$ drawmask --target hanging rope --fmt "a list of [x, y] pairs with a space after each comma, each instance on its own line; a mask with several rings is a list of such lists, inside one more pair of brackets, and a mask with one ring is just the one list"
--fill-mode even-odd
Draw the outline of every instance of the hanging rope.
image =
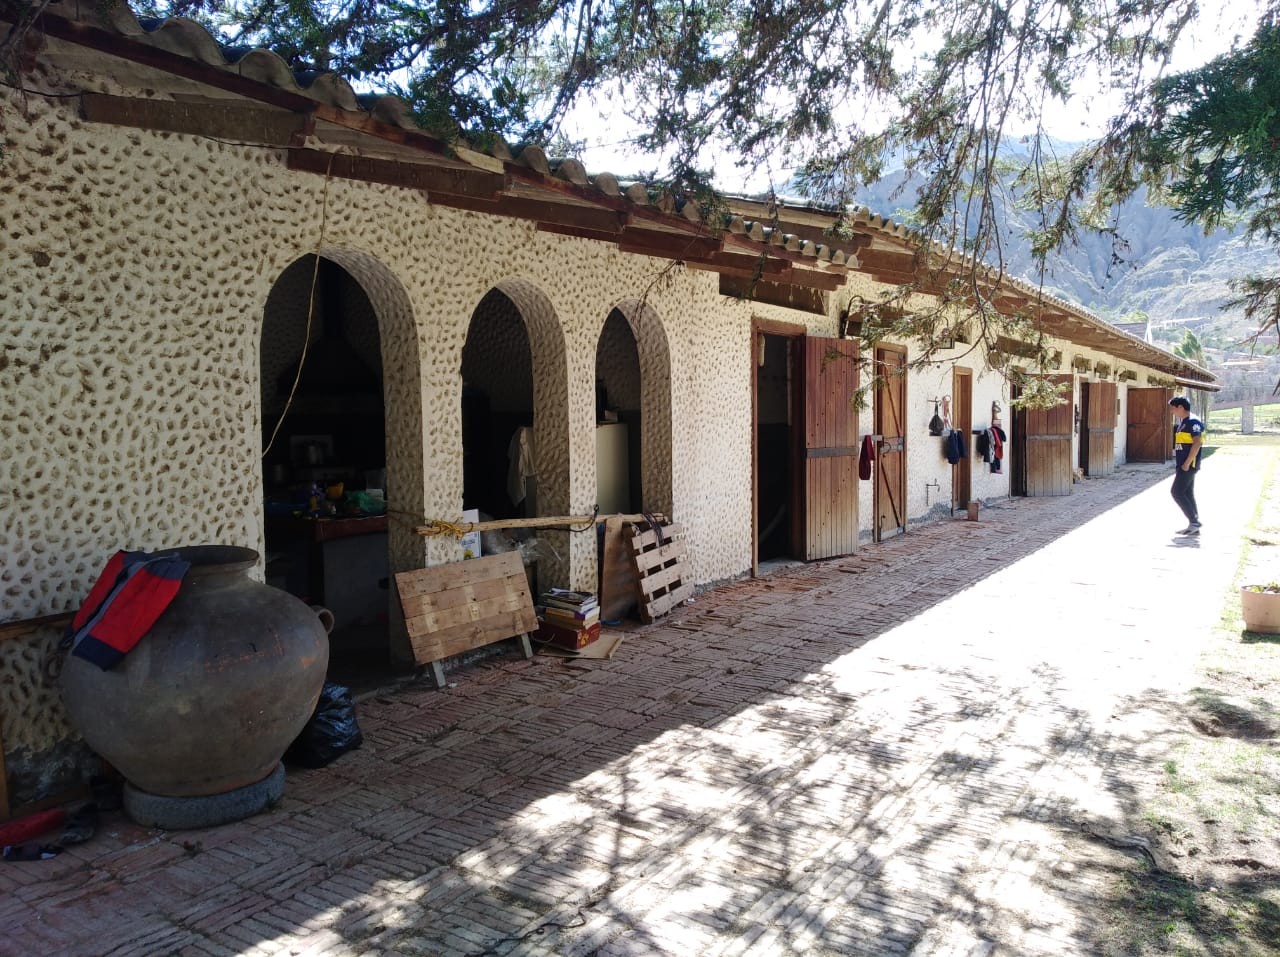
[[263, 460], [270, 451], [294, 400], [306, 359], [311, 339], [320, 260], [319, 252], [323, 247], [326, 232], [329, 191], [335, 154], [330, 154], [323, 185], [321, 221], [310, 287], [304, 342], [288, 397], [262, 453]]

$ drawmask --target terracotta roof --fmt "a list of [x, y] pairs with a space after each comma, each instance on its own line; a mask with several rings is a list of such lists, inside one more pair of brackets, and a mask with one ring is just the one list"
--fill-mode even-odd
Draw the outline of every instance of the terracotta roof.
[[[850, 268], [894, 284], [920, 277], [928, 264], [919, 260], [921, 238], [904, 225], [861, 208], [853, 211], [851, 236], [835, 240], [826, 231], [837, 211], [810, 204], [783, 203], [775, 209], [755, 200], [730, 200], [728, 213], [712, 213], [689, 198], [643, 182], [629, 182], [609, 173], [589, 174], [577, 159], [550, 159], [541, 148], [497, 142], [485, 152], [462, 142], [446, 142], [420, 129], [407, 105], [396, 97], [360, 94], [335, 73], [300, 73], [271, 50], [226, 46], [197, 22], [185, 18], [139, 19], [125, 3], [107, 5], [95, 0], [59, 0], [48, 7], [38, 23], [45, 40], [38, 57], [54, 70], [33, 80], [49, 92], [81, 94], [82, 112], [91, 121], [202, 135], [284, 150], [290, 169], [424, 190], [430, 203], [531, 220], [542, 230], [616, 244], [622, 250], [679, 260], [694, 268], [831, 291], [842, 285]], [[1044, 294], [1034, 286], [986, 269], [998, 298], [1026, 301], [1051, 334], [1198, 382], [1214, 380], [1206, 370], [1115, 329], [1077, 305]]]

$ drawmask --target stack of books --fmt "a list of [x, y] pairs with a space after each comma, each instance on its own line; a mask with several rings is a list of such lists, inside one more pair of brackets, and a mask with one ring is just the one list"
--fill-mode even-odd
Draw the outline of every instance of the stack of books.
[[540, 595], [539, 628], [534, 638], [572, 650], [579, 649], [597, 640], [600, 634], [600, 609], [598, 599], [594, 594], [563, 589], [552, 589]]

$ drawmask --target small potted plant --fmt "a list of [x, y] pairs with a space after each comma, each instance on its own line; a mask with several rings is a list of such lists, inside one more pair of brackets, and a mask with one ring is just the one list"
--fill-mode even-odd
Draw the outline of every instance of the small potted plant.
[[1265, 634], [1280, 634], [1280, 583], [1274, 581], [1266, 584], [1256, 584], [1243, 586], [1241, 590], [1241, 601], [1245, 630]]

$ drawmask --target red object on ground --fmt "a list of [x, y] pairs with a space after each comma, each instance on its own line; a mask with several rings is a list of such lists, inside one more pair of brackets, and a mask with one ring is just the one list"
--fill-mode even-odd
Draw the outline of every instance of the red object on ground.
[[576, 650], [586, 646], [599, 638], [601, 633], [601, 624], [597, 622], [584, 629], [575, 629], [540, 620], [538, 629], [534, 633], [534, 639], [544, 641], [559, 647], [571, 650]]
[[35, 839], [44, 834], [63, 826], [67, 817], [66, 811], [60, 808], [35, 813], [0, 825], [0, 847], [18, 844]]

